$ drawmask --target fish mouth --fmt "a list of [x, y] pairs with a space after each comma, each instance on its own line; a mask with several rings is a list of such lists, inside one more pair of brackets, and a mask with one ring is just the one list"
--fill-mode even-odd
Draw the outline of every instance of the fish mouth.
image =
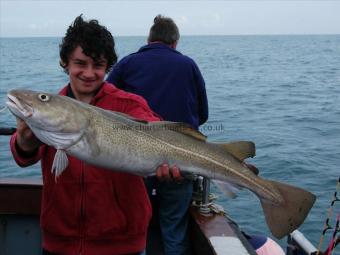
[[28, 118], [32, 116], [33, 112], [33, 107], [30, 105], [26, 103], [21, 103], [19, 99], [19, 98], [16, 97], [10, 94], [7, 94], [7, 97], [8, 101], [6, 101], [6, 104], [11, 112], [15, 115], [21, 118]]

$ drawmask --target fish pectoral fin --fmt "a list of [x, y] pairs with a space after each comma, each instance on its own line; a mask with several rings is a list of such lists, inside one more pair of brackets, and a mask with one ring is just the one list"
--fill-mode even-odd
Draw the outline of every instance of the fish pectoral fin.
[[68, 159], [66, 154], [64, 150], [60, 149], [58, 149], [55, 155], [52, 166], [52, 173], [54, 173], [56, 178], [60, 176], [63, 171], [67, 168], [68, 164]]
[[172, 130], [188, 136], [190, 136], [194, 138], [202, 141], [206, 141], [207, 137], [203, 134], [192, 127], [190, 124], [178, 122], [162, 121], [155, 121], [157, 122], [152, 122], [147, 125], [151, 127], [151, 128], [155, 128], [155, 130]]
[[218, 146], [229, 153], [233, 155], [233, 156], [241, 161], [245, 161], [243, 160], [250, 157], [254, 157], [256, 152], [254, 143], [250, 141], [235, 141], [237, 142], [223, 143], [214, 143]]
[[242, 187], [235, 185], [231, 184], [231, 183], [219, 181], [218, 180], [214, 180], [212, 181], [221, 192], [229, 198], [233, 199], [237, 197], [236, 192], [237, 192], [242, 189], [240, 188]]
[[316, 198], [313, 194], [303, 189], [282, 183], [273, 181], [265, 180], [267, 182], [278, 190], [283, 198], [284, 201], [282, 203], [276, 204], [264, 199], [261, 199], [261, 204], [263, 208], [267, 224], [272, 233], [276, 238], [280, 239], [292, 232], [296, 229], [303, 223], [314, 203]]

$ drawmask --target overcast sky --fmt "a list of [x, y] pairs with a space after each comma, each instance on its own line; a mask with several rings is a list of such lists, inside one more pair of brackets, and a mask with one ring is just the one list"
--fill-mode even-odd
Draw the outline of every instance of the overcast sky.
[[152, 23], [153, 19], [157, 14], [161, 14], [172, 17], [178, 25], [182, 35], [222, 35], [257, 34], [340, 34], [340, 1], [312, 0], [297, 1], [293, 0], [286, 0], [282, 1], [272, 0], [261, 1], [257, 0], [244, 1], [240, 0], [234, 1], [93, 1], [83, 1], [79, 0], [69, 1], [42, 1], [34, 0], [18, 1], [14, 0], [8, 1], [0, 0], [0, 37], [54, 36], [63, 36], [67, 28], [78, 14], [83, 13], [86, 19], [97, 19], [111, 31], [114, 36], [121, 35], [146, 35]]

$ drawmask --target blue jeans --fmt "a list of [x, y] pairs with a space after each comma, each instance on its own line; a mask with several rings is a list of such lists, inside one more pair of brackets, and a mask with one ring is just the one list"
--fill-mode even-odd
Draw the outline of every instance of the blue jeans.
[[[153, 206], [154, 212], [158, 213], [161, 232], [163, 241], [164, 255], [186, 255], [190, 254], [190, 248], [188, 234], [188, 209], [191, 203], [193, 188], [193, 181], [184, 179], [180, 184], [173, 181], [165, 182], [159, 182], [156, 177], [150, 177], [145, 179], [145, 184]], [[156, 189], [156, 195], [152, 195], [154, 189]]]

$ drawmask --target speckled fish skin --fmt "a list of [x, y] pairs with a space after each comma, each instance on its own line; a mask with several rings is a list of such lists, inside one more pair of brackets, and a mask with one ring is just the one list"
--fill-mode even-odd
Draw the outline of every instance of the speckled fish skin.
[[[8, 93], [9, 101], [8, 105], [13, 114], [25, 120], [36, 136], [43, 142], [58, 149], [62, 149], [68, 154], [78, 158], [90, 164], [109, 169], [123, 171], [143, 176], [154, 175], [156, 167], [163, 163], [171, 165], [177, 165], [182, 171], [196, 174], [247, 188], [253, 192], [261, 199], [262, 205], [279, 206], [286, 204], [290, 198], [285, 198], [283, 192], [287, 187], [277, 188], [280, 184], [265, 180], [253, 173], [238, 160], [219, 146], [193, 137], [169, 128], [172, 123], [165, 122], [147, 123], [142, 121], [138, 121], [119, 113], [104, 110], [67, 97], [47, 93], [22, 90], [13, 90]], [[274, 231], [276, 236], [281, 236], [301, 224], [315, 200], [314, 196], [306, 190], [308, 198], [302, 197], [302, 201], [308, 200], [302, 211], [304, 215], [292, 223], [287, 229], [283, 230], [279, 227]], [[299, 200], [296, 204], [303, 203]], [[298, 193], [302, 190], [298, 188]], [[278, 225], [274, 222], [270, 224]]]
[[[15, 90], [8, 93], [18, 99], [24, 107], [33, 106], [33, 115], [25, 120], [32, 130], [45, 143], [55, 147], [62, 147], [67, 153], [92, 164], [107, 168], [118, 169], [145, 176], [154, 174], [156, 167], [165, 161], [171, 165], [176, 164], [184, 171], [195, 173], [214, 179], [226, 180], [227, 174], [229, 182], [237, 182], [240, 174], [244, 175], [248, 179], [257, 177], [237, 160], [217, 146], [170, 129], [160, 123], [147, 123], [135, 121], [121, 114], [101, 109], [64, 96], [28, 91]], [[48, 134], [52, 133], [57, 139], [49, 139], [38, 132], [44, 128]], [[38, 97], [39, 93], [49, 96], [49, 101], [41, 101]], [[65, 133], [75, 139], [68, 140], [61, 138]], [[246, 185], [247, 179], [242, 182]]]

